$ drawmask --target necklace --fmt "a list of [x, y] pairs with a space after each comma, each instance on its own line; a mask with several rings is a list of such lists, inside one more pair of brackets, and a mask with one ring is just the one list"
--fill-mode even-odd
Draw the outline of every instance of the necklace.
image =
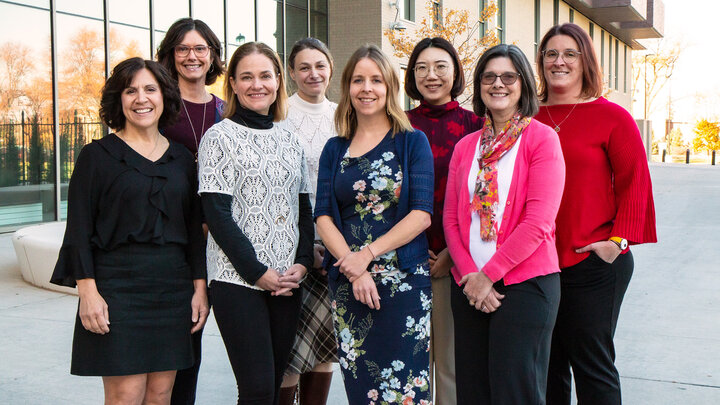
[[548, 116], [553, 124], [555, 132], [560, 132], [561, 128], [560, 127], [570, 116], [574, 110], [576, 106], [581, 102], [579, 101], [575, 103], [570, 111], [565, 117], [559, 124], [556, 124], [551, 115], [550, 112], [549, 106], [545, 106], [547, 110], [548, 114]]
[[[198, 151], [199, 147], [198, 138], [191, 118], [186, 107], [184, 99], [181, 98], [181, 100], [184, 110], [190, 124], [193, 135], [193, 138], [195, 142], [196, 147], [195, 158], [195, 162], [198, 163]], [[203, 109], [202, 120], [200, 136], [204, 135], [204, 129], [207, 103], [203, 103]]]
[[153, 160], [152, 158], [153, 154], [157, 148], [159, 143], [159, 140], [161, 136], [159, 132], [157, 135], [156, 134], [154, 145], [150, 152], [146, 155], [142, 153], [138, 150], [134, 148], [131, 144], [126, 138], [124, 132], [122, 135], [119, 131], [116, 135], [122, 140], [132, 149], [136, 151], [136, 152], [149, 160]]

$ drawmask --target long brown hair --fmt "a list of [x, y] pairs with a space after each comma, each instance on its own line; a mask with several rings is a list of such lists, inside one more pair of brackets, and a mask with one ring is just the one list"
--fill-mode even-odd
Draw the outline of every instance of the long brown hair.
[[372, 60], [380, 70], [387, 88], [386, 104], [385, 108], [387, 116], [391, 124], [393, 133], [413, 130], [404, 110], [401, 107], [398, 99], [400, 86], [399, 79], [388, 58], [379, 47], [373, 44], [366, 44], [357, 49], [349, 59], [343, 71], [341, 82], [341, 97], [335, 115], [335, 124], [337, 133], [340, 137], [352, 139], [358, 125], [357, 116], [351, 102], [350, 91], [350, 83], [357, 63], [362, 59], [366, 58]]
[[261, 42], [250, 42], [242, 45], [234, 52], [228, 64], [227, 72], [224, 85], [224, 94], [227, 105], [224, 112], [224, 117], [228, 118], [234, 115], [237, 110], [239, 102], [231, 84], [231, 79], [235, 80], [237, 66], [242, 59], [251, 54], [256, 53], [267, 57], [272, 62], [278, 77], [278, 87], [276, 99], [270, 107], [270, 111], [273, 115], [273, 121], [276, 122], [284, 120], [286, 114], [287, 92], [285, 86], [285, 81], [284, 70], [280, 59], [276, 52], [272, 50], [269, 46]]
[[548, 41], [553, 37], [557, 35], [565, 35], [574, 39], [578, 46], [583, 67], [583, 80], [581, 96], [588, 98], [593, 97], [599, 97], [602, 95], [603, 85], [601, 71], [592, 41], [588, 34], [578, 25], [571, 23], [552, 26], [545, 35], [540, 43], [536, 61], [538, 75], [539, 77], [539, 99], [544, 102], [548, 100], [548, 90], [546, 80], [544, 73], [543, 54]]

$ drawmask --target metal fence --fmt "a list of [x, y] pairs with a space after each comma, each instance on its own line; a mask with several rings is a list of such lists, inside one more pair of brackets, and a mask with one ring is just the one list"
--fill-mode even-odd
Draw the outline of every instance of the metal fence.
[[[0, 121], [0, 187], [35, 184], [54, 183], [55, 175], [54, 170], [53, 143], [54, 139], [52, 121], [35, 116], [29, 118], [23, 113], [19, 121], [9, 120]], [[82, 118], [76, 114], [61, 117], [59, 125], [60, 180], [64, 183], [68, 181], [74, 167], [74, 163], [82, 147], [93, 140], [103, 136], [103, 123]]]

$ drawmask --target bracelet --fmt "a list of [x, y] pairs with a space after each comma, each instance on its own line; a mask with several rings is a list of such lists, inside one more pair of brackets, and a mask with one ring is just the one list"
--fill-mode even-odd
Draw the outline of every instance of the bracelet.
[[366, 245], [366, 247], [369, 251], [371, 254], [373, 258], [373, 260], [376, 259], [376, 255], [375, 255], [370, 247], [370, 245]]

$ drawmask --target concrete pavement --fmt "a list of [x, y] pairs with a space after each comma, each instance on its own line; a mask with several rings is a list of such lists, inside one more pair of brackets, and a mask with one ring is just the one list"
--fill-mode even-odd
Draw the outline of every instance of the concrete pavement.
[[[635, 272], [623, 306], [616, 336], [618, 367], [622, 378], [624, 403], [629, 404], [719, 404], [720, 397], [720, 167], [653, 164], [651, 170], [654, 186], [660, 244], [633, 247], [636, 263]], [[77, 297], [41, 290], [22, 281], [8, 234], [0, 235], [0, 404], [99, 404], [103, 399], [101, 378], [70, 376], [69, 371], [71, 340]], [[197, 404], [231, 404], [235, 402], [234, 380], [215, 321], [210, 319], [203, 338], [203, 361], [199, 381]], [[340, 373], [336, 371], [328, 404], [346, 405]]]

